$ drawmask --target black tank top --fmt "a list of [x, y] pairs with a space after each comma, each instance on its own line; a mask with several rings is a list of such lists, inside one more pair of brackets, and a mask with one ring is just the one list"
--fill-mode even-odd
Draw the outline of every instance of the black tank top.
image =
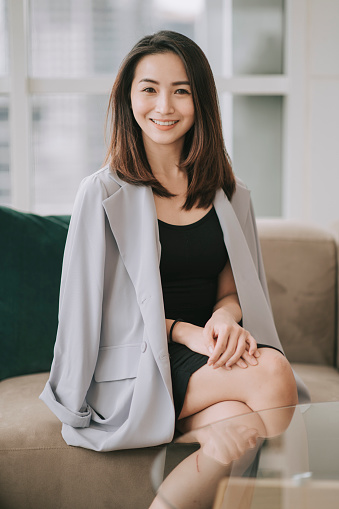
[[228, 257], [219, 220], [213, 207], [203, 218], [192, 224], [181, 226], [168, 224], [158, 219], [161, 248], [161, 254], [160, 269], [166, 318], [173, 319], [179, 318], [183, 320], [203, 327], [211, 316], [216, 299], [218, 276], [226, 264]]

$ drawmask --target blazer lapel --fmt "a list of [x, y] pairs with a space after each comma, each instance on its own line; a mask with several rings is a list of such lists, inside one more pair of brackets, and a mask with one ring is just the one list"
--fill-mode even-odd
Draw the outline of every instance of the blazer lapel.
[[121, 188], [103, 202], [107, 217], [121, 256], [125, 266], [134, 286], [152, 350], [157, 361], [167, 355], [167, 341], [162, 289], [159, 269], [161, 248], [159, 236], [156, 212], [152, 190], [145, 186], [136, 186], [123, 183]]
[[[216, 195], [214, 205], [223, 231], [225, 244], [227, 249], [236, 285], [239, 299], [243, 315], [243, 324], [245, 328], [249, 330], [255, 339], [260, 343], [271, 345], [281, 349], [281, 345], [277, 334], [269, 305], [267, 301], [249, 248], [241, 225], [233, 207], [222, 190], [219, 190]], [[249, 212], [250, 200], [248, 197], [248, 211], [243, 206], [241, 219], [245, 219]]]

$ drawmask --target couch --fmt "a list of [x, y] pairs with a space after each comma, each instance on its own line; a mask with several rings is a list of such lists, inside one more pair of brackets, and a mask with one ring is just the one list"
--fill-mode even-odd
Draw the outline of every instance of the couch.
[[[47, 509], [107, 508], [138, 509], [147, 508], [153, 497], [149, 470], [161, 447], [103, 453], [67, 446], [61, 436], [61, 423], [38, 398], [48, 377], [48, 371], [52, 359], [57, 320], [58, 293], [63, 251], [69, 220], [68, 216], [53, 216], [43, 217], [0, 207], [0, 381], [0, 509], [42, 508]], [[317, 227], [280, 219], [257, 221], [273, 310], [279, 335], [287, 356], [297, 372], [308, 386], [313, 402], [339, 400], [338, 317], [338, 247], [335, 235]]]

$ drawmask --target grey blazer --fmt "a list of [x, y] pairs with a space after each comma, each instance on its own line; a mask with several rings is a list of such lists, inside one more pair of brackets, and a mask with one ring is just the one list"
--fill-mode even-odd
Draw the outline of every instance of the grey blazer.
[[[149, 187], [130, 185], [120, 180], [107, 166], [83, 180], [76, 198], [65, 249], [60, 291], [59, 323], [50, 377], [40, 397], [63, 423], [62, 434], [67, 444], [102, 451], [150, 446], [168, 442], [173, 438], [175, 422], [163, 300], [159, 268], [161, 248], [159, 240], [156, 211], [152, 192]], [[220, 222], [234, 275], [243, 315], [243, 324], [259, 342], [282, 348], [274, 325], [249, 191], [239, 180], [231, 204], [221, 189], [215, 196], [214, 206]], [[301, 380], [297, 379], [300, 402], [308, 401], [308, 392]]]

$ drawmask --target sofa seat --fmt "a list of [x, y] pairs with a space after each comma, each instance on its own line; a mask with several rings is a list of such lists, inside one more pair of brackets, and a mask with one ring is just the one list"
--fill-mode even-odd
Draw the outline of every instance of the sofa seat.
[[0, 383], [0, 509], [82, 509], [92, 507], [96, 509], [146, 509], [154, 498], [150, 478], [150, 468], [161, 447], [156, 447], [145, 449], [129, 450], [100, 453], [85, 449], [68, 446], [61, 437], [61, 423], [38, 398], [48, 378], [48, 372], [6, 379]]
[[310, 364], [292, 363], [292, 366], [295, 371], [302, 379], [310, 391], [311, 399], [312, 403], [320, 402], [335, 401], [339, 401], [339, 372], [337, 368], [330, 366]]

